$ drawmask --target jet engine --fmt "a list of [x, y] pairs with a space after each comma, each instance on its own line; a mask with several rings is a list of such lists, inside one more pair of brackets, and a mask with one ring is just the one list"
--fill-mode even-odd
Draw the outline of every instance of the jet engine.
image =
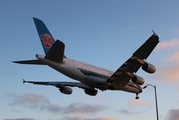
[[135, 75], [136, 76], [132, 77], [132, 82], [138, 84], [139, 85], [143, 85], [144, 83], [144, 79], [142, 77]]
[[59, 89], [61, 93], [68, 94], [68, 95], [72, 94], [72, 89], [70, 87], [62, 86], [64, 87], [60, 87], [60, 89]]
[[96, 96], [98, 91], [94, 89], [85, 89], [85, 91], [84, 89], [85, 93], [91, 96]]
[[156, 71], [156, 67], [153, 65], [149, 63], [145, 62], [142, 66], [142, 68], [145, 72], [150, 73], [154, 73]]

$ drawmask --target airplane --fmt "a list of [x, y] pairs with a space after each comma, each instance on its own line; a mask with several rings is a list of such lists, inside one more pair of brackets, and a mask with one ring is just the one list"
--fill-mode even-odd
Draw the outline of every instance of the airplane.
[[141, 68], [148, 73], [153, 73], [156, 71], [156, 67], [150, 63], [146, 61], [147, 58], [159, 42], [159, 38], [153, 30], [153, 34], [134, 52], [131, 57], [118, 68], [115, 72], [98, 67], [85, 63], [75, 60], [69, 58], [64, 55], [65, 48], [65, 44], [61, 41], [57, 39], [55, 42], [55, 40], [42, 20], [37, 18], [33, 17], [34, 22], [38, 32], [40, 40], [44, 49], [45, 55], [36, 54], [36, 59], [30, 60], [12, 61], [19, 64], [42, 65], [47, 65], [52, 68], [72, 79], [77, 81], [73, 82], [68, 82], [56, 81], [58, 82], [48, 81], [44, 82], [40, 81], [27, 81], [23, 79], [23, 83], [30, 83], [38, 85], [47, 85], [54, 86], [59, 89], [61, 93], [69, 95], [72, 94], [72, 88], [70, 87], [75, 87], [82, 88], [86, 94], [92, 96], [96, 96], [98, 91], [99, 90], [103, 91], [108, 90], [119, 90], [128, 92], [136, 94], [136, 99], [139, 99], [138, 94], [142, 93], [142, 86], [145, 82], [143, 78], [135, 74]]

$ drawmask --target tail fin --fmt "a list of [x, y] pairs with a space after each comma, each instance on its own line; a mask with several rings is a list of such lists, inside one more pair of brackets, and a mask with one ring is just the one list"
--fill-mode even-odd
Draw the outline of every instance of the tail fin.
[[39, 36], [40, 39], [45, 53], [46, 55], [50, 49], [53, 45], [55, 41], [53, 37], [47, 28], [43, 21], [42, 21], [38, 19], [33, 17], [34, 22], [38, 32]]

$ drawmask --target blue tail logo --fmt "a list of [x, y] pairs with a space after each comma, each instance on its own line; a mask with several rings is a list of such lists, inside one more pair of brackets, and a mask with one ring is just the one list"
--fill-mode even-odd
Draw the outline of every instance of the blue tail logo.
[[46, 33], [44, 35], [43, 33], [40, 37], [41, 40], [44, 40], [42, 42], [46, 49], [47, 48], [48, 50], [48, 48], [52, 48], [51, 47], [55, 41], [53, 38], [52, 36], [51, 38], [51, 35]]

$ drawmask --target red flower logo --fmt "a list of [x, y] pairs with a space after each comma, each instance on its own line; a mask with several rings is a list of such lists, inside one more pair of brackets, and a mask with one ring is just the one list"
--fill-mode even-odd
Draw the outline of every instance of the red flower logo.
[[55, 42], [55, 40], [48, 34], [46, 33], [42, 35], [41, 34], [40, 39], [44, 41], [44, 45], [46, 48], [50, 48], [53, 42]]

